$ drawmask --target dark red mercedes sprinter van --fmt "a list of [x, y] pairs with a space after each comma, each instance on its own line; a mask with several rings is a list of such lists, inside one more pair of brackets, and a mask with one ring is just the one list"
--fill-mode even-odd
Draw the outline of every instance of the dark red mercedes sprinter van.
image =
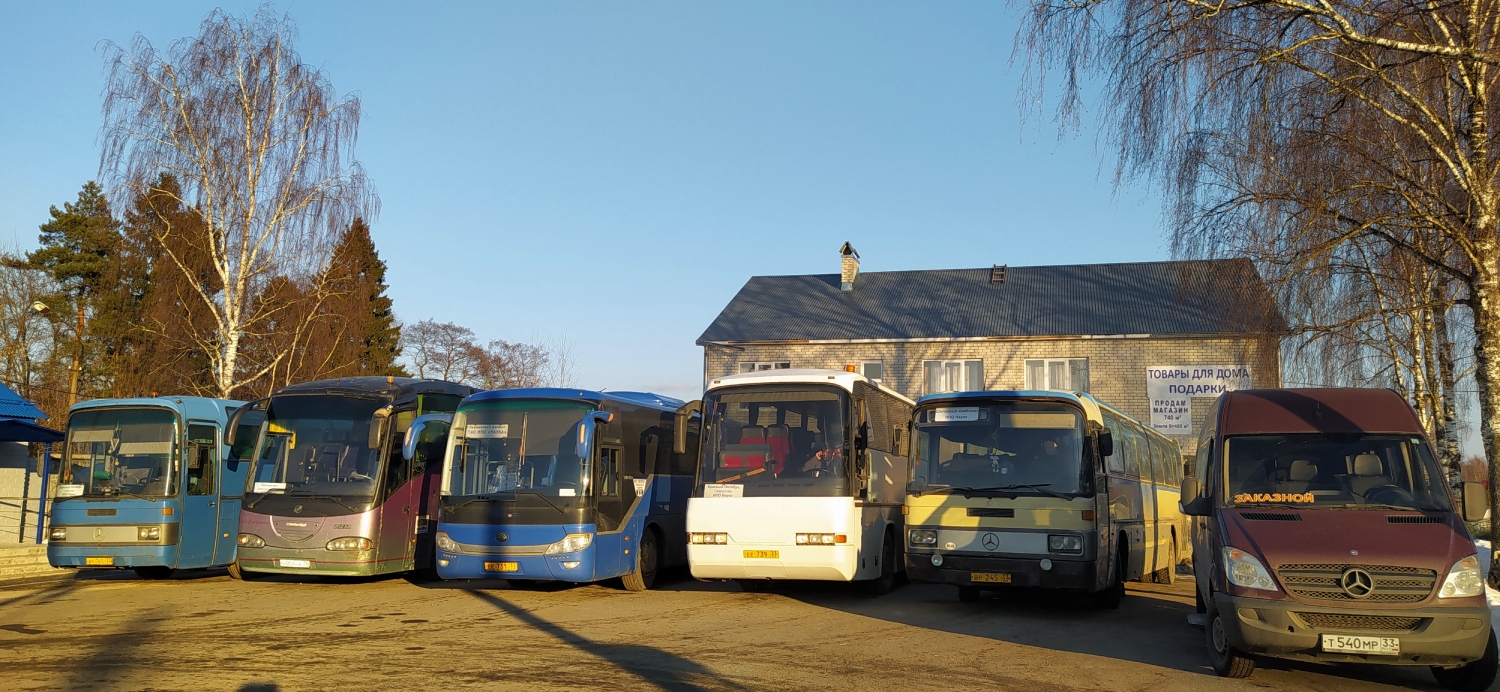
[[1484, 486], [1467, 482], [1457, 497], [1451, 492], [1413, 409], [1394, 391], [1365, 389], [1280, 389], [1238, 391], [1221, 395], [1210, 412], [1200, 439], [1193, 474], [1182, 483], [1182, 511], [1191, 517], [1199, 613], [1204, 613], [1208, 655], [1217, 673], [1230, 678], [1251, 675], [1257, 657], [1430, 666], [1440, 685], [1459, 690], [1486, 690], [1496, 678], [1497, 650], [1475, 547], [1463, 521], [1481, 519], [1487, 506]]

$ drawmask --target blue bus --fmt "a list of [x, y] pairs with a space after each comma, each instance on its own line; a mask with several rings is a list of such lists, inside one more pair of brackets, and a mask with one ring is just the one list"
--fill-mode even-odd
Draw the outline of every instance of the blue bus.
[[628, 591], [651, 589], [662, 568], [687, 564], [685, 513], [697, 466], [699, 416], [680, 401], [648, 393], [591, 391], [553, 388], [526, 388], [483, 392], [464, 399], [451, 419], [451, 429], [437, 434], [427, 426], [449, 426], [448, 416], [429, 416], [412, 423], [403, 452], [410, 458], [437, 454], [434, 446], [446, 444], [441, 481], [436, 543], [438, 576], [444, 579], [502, 578], [522, 583], [539, 580], [585, 583], [620, 577]]
[[94, 400], [75, 404], [69, 412], [59, 485], [52, 511], [47, 558], [53, 567], [131, 569], [144, 579], [168, 578], [174, 570], [226, 566], [235, 561], [237, 524], [248, 463], [242, 463], [224, 441], [227, 418], [244, 402], [185, 396]]

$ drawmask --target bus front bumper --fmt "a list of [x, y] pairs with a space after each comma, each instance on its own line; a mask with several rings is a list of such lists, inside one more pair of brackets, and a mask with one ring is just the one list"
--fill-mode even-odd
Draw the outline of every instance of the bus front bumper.
[[[1305, 605], [1291, 601], [1232, 596], [1219, 592], [1214, 597], [1229, 644], [1247, 653], [1301, 661], [1446, 666], [1458, 665], [1478, 660], [1483, 654], [1490, 637], [1490, 612], [1487, 606], [1418, 607], [1397, 609], [1337, 608]], [[1395, 638], [1399, 640], [1399, 655], [1361, 654], [1323, 651], [1322, 634]], [[1339, 627], [1341, 623], [1369, 627], [1372, 618], [1394, 618], [1418, 621], [1415, 625], [1400, 630]], [[1329, 621], [1335, 626], [1311, 626], [1314, 619]]]
[[[54, 567], [77, 568], [128, 568], [161, 566], [172, 567], [176, 565], [179, 545], [139, 546], [97, 546], [48, 544], [47, 555], [49, 564]], [[110, 564], [99, 564], [106, 558]], [[92, 557], [94, 564], [89, 564]]]
[[1036, 587], [1088, 592], [1096, 591], [1096, 567], [1094, 561], [1060, 558], [1044, 558], [1050, 561], [1050, 569], [1042, 569], [1042, 558], [1000, 557], [944, 554], [941, 566], [935, 566], [932, 561], [933, 552], [914, 552], [909, 547], [906, 556], [906, 573], [912, 581], [984, 588], [1019, 587]]
[[578, 583], [588, 583], [604, 577], [595, 577], [594, 550], [592, 546], [583, 550], [570, 553], [547, 555], [483, 555], [437, 551], [437, 573], [443, 579], [504, 579], [550, 581], [562, 581]]
[[810, 546], [789, 544], [718, 545], [688, 544], [689, 568], [693, 577], [706, 580], [739, 579], [817, 580], [849, 582], [855, 580], [859, 560], [857, 547], [851, 544]]
[[369, 576], [401, 570], [405, 561], [401, 559], [382, 561], [375, 560], [375, 551], [330, 551], [322, 548], [308, 549], [269, 547], [258, 548], [238, 547], [237, 562], [242, 570], [260, 573], [329, 576]]

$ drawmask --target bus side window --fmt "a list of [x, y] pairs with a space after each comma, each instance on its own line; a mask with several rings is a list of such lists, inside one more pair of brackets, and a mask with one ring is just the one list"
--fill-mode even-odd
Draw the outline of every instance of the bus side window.
[[1106, 427], [1111, 433], [1114, 441], [1113, 453], [1107, 459], [1107, 469], [1110, 474], [1119, 475], [1125, 473], [1125, 458], [1128, 452], [1124, 435], [1117, 419], [1107, 413], [1104, 418]]
[[1137, 436], [1133, 426], [1129, 422], [1121, 421], [1120, 425], [1124, 446], [1123, 462], [1124, 466], [1124, 473], [1128, 476], [1140, 477], [1140, 451]]
[[1152, 454], [1152, 476], [1155, 481], [1160, 484], [1166, 484], [1170, 482], [1167, 472], [1166, 466], [1166, 455], [1163, 443], [1157, 438], [1153, 436], [1148, 436], [1150, 443]]
[[602, 496], [617, 496], [619, 492], [619, 479], [621, 456], [619, 448], [604, 447], [599, 449], [598, 460], [599, 467], [597, 493]]
[[215, 491], [216, 474], [218, 458], [217, 430], [213, 427], [204, 425], [188, 425], [189, 444], [187, 446], [187, 495], [213, 495]]

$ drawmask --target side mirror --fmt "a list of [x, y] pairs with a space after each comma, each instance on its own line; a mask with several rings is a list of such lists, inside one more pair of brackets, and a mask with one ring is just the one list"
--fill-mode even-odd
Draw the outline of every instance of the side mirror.
[[1179, 509], [1184, 515], [1195, 516], [1206, 516], [1209, 512], [1209, 499], [1201, 496], [1201, 487], [1199, 478], [1184, 478], [1180, 487], [1180, 496]]
[[597, 425], [601, 423], [608, 424], [614, 419], [614, 413], [607, 411], [592, 411], [584, 417], [579, 426], [579, 436], [576, 447], [576, 453], [581, 461], [586, 461], [590, 458]]
[[390, 406], [376, 410], [372, 416], [367, 439], [367, 448], [375, 450], [380, 449], [381, 444], [385, 437], [385, 428], [392, 410]]
[[232, 448], [236, 445], [237, 434], [245, 416], [254, 411], [264, 409], [270, 399], [260, 399], [241, 406], [234, 411], [228, 420], [224, 434], [224, 443]]
[[1099, 431], [1098, 438], [1098, 446], [1100, 457], [1107, 457], [1112, 456], [1114, 452], [1114, 448], [1112, 432], [1107, 429]]
[[675, 437], [674, 444], [674, 452], [679, 455], [688, 453], [687, 445], [688, 431], [689, 424], [695, 415], [701, 418], [702, 406], [702, 400], [696, 400], [685, 404], [677, 410], [674, 428]]
[[[401, 451], [404, 459], [409, 462], [414, 458], [417, 445], [424, 430], [430, 422], [439, 422], [452, 425], [453, 414], [427, 414], [414, 419], [406, 431]], [[385, 419], [381, 417], [382, 427]]]
[[1462, 482], [1461, 496], [1463, 519], [1467, 522], [1473, 522], [1482, 521], [1489, 509], [1488, 493], [1483, 483], [1471, 482]]

